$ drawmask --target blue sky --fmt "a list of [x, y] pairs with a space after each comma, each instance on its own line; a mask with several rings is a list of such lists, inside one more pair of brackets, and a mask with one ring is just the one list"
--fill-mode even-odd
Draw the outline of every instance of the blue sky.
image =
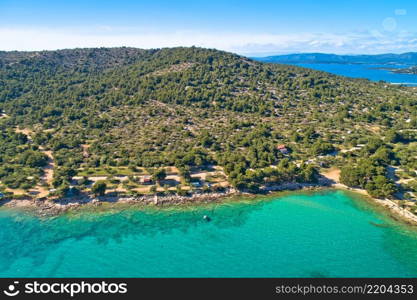
[[221, 1], [217, 0], [205, 1], [166, 1], [90, 0], [54, 1], [40, 0], [34, 1], [0, 0], [0, 50], [33, 50], [107, 46], [131, 46], [145, 48], [180, 46], [197, 46], [217, 48], [246, 55], [268, 55], [277, 53], [308, 52], [356, 53], [376, 53], [417, 51], [417, 1], [359, 1], [295, 0]]

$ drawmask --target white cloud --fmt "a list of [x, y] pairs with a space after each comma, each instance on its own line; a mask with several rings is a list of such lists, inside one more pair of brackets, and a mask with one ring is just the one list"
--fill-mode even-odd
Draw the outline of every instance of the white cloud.
[[99, 26], [88, 28], [0, 28], [0, 50], [48, 50], [68, 48], [129, 46], [141, 48], [155, 48], [181, 46], [197, 46], [213, 48], [244, 54], [261, 54], [300, 52], [364, 53], [401, 52], [417, 50], [417, 35], [406, 31], [396, 32], [381, 32], [377, 30], [366, 32], [359, 32], [343, 34], [330, 34], [314, 33], [292, 34], [246, 33], [233, 33], [227, 32], [213, 33], [193, 31], [160, 32], [143, 30], [136, 28], [115, 28], [107, 26]]

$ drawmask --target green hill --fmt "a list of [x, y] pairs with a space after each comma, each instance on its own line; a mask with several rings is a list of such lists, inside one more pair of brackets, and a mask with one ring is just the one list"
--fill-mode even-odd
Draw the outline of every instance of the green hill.
[[[52, 151], [55, 165], [54, 187], [67, 187], [74, 174], [88, 174], [103, 169], [147, 168], [175, 166], [186, 179], [190, 171], [212, 165], [223, 167], [230, 183], [239, 188], [255, 191], [262, 185], [293, 181], [314, 183], [319, 166], [340, 166], [361, 164], [362, 158], [376, 167], [397, 165], [410, 174], [416, 169], [416, 162], [409, 159], [410, 153], [417, 155], [415, 141], [417, 95], [414, 89], [355, 79], [349, 79], [322, 72], [291, 66], [261, 63], [231, 53], [195, 47], [146, 50], [130, 48], [108, 48], [29, 52], [0, 52], [0, 112], [3, 111], [0, 124], [3, 136], [0, 158], [0, 181], [5, 182], [19, 182], [20, 187], [34, 186], [44, 172], [42, 161], [28, 166], [26, 160], [16, 160], [28, 151]], [[23, 141], [21, 134], [15, 135], [15, 127], [30, 129], [32, 141]], [[373, 184], [372, 178], [386, 172], [378, 170], [356, 185]], [[357, 151], [346, 151], [358, 145], [373, 145]], [[279, 149], [278, 145], [285, 145], [286, 152]], [[24, 174], [18, 170], [23, 167], [27, 170]]]

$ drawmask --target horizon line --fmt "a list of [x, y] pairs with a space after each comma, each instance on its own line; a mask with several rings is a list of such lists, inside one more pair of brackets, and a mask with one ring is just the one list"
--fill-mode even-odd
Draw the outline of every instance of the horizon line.
[[193, 48], [207, 49], [221, 51], [231, 53], [250, 58], [264, 58], [268, 57], [289, 55], [306, 54], [322, 54], [326, 55], [349, 56], [367, 56], [390, 55], [401, 55], [413, 53], [417, 53], [417, 51], [393, 52], [367, 53], [354, 53], [318, 52], [310, 52], [312, 51], [304, 52], [295, 51], [293, 52], [280, 52], [258, 53], [250, 53], [238, 52], [211, 47], [194, 46], [176, 46], [172, 47], [168, 46], [160, 47], [139, 47], [122, 45], [120, 46], [113, 46], [81, 47], [70, 47], [51, 49], [47, 49], [19, 50], [16, 49], [12, 50], [4, 50], [0, 49], [0, 52], [49, 52], [69, 50], [86, 49], [107, 49], [126, 48], [130, 48], [144, 50], [157, 50], [164, 49], [187, 48]]

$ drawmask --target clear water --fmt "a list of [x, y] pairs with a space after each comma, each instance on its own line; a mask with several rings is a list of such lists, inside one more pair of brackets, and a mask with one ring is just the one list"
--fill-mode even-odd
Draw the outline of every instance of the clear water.
[[[345, 192], [328, 190], [324, 192], [307, 193], [293, 193], [273, 199], [232, 201], [220, 204], [170, 209], [110, 209], [99, 211], [85, 211], [53, 218], [41, 219], [26, 213], [0, 209], [0, 277], [222, 277], [417, 277], [417, 232], [392, 220], [376, 210], [363, 200]], [[204, 215], [210, 215], [210, 223], [202, 219]]]
[[334, 74], [339, 75], [356, 78], [363, 78], [368, 79], [372, 81], [380, 81], [380, 80], [396, 84], [402, 84], [412, 86], [417, 86], [417, 75], [409, 74], [402, 74], [394, 73], [388, 70], [380, 68], [404, 68], [407, 66], [401, 65], [391, 65], [359, 64], [320, 64], [294, 64], [296, 65], [312, 69], [329, 72]]

